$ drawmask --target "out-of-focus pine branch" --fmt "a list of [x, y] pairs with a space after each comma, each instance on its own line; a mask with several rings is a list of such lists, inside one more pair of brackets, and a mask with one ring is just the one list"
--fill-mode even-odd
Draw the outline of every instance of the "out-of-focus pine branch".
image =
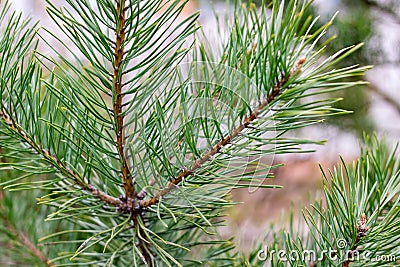
[[400, 173], [400, 162], [398, 146], [391, 149], [384, 141], [380, 142], [376, 136], [365, 135], [360, 158], [352, 164], [343, 163], [327, 174], [322, 170], [325, 185], [324, 190], [325, 198], [315, 203], [303, 211], [303, 220], [298, 221], [291, 219], [288, 228], [282, 227], [282, 231], [271, 230], [260, 244], [251, 254], [247, 263], [250, 266], [263, 266], [267, 262], [272, 266], [284, 266], [288, 263], [292, 266], [336, 266], [340, 267], [355, 266], [398, 266], [400, 259], [399, 241], [400, 229], [399, 219], [400, 189], [399, 177]]

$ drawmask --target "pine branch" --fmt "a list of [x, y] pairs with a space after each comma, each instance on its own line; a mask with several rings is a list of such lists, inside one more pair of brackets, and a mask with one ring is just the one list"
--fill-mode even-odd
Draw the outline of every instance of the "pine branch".
[[353, 255], [357, 249], [358, 245], [358, 244], [361, 240], [366, 234], [369, 229], [369, 226], [366, 225], [367, 221], [366, 216], [365, 214], [362, 214], [357, 225], [357, 233], [356, 240], [352, 248], [351, 247], [351, 251], [348, 252], [347, 259], [346, 261], [342, 263], [342, 267], [348, 267], [352, 261], [352, 260], [354, 257], [354, 255]]
[[231, 143], [232, 140], [241, 134], [244, 129], [249, 128], [250, 125], [269, 104], [271, 102], [280, 94], [282, 89], [288, 80], [295, 74], [301, 71], [301, 66], [305, 63], [305, 58], [302, 58], [297, 61], [295, 65], [291, 70], [287, 77], [282, 77], [275, 85], [269, 96], [256, 107], [251, 114], [244, 119], [244, 122], [233, 130], [232, 133], [226, 136], [221, 140], [211, 149], [202, 156], [201, 158], [194, 162], [190, 169], [182, 171], [177, 177], [170, 181], [166, 188], [160, 191], [154, 196], [147, 200], [142, 200], [139, 204], [141, 208], [145, 208], [153, 205], [159, 202], [160, 198], [168, 194], [185, 178], [191, 175], [198, 169], [206, 162], [220, 151], [222, 147], [226, 146]]
[[400, 18], [396, 12], [388, 5], [383, 4], [385, 3], [380, 3], [376, 1], [370, 0], [365, 0], [365, 3], [369, 6], [373, 8], [375, 8], [386, 15], [387, 15], [398, 24], [400, 24]]
[[3, 221], [4, 225], [10, 233], [16, 237], [19, 243], [23, 245], [25, 247], [36, 257], [42, 262], [48, 266], [53, 267], [51, 266], [55, 266], [31, 241], [25, 233], [19, 232], [10, 224], [6, 221]]
[[[55, 266], [42, 252], [34, 243], [32, 243], [28, 236], [24, 233], [19, 231], [12, 225], [8, 219], [1, 216], [0, 217], [1, 219], [2, 217], [3, 225], [7, 230], [12, 235], [17, 239], [19, 243], [29, 250], [35, 257], [48, 266], [51, 267]], [[3, 191], [1, 187], [0, 190], [0, 208], [3, 209], [2, 203], [4, 198]]]
[[[63, 174], [56, 178], [50, 177], [39, 185], [44, 188], [50, 185], [52, 191], [39, 202], [56, 208], [48, 220], [72, 220], [79, 228], [54, 229], [42, 240], [78, 232], [70, 239], [55, 240], [60, 244], [71, 244], [71, 251], [51, 260], [55, 263], [74, 260], [99, 265], [150, 266], [169, 265], [186, 266], [192, 264], [231, 266], [236, 257], [229, 254], [233, 247], [229, 240], [209, 240], [203, 234], [210, 234], [222, 224], [223, 208], [232, 204], [225, 198], [226, 192], [254, 179], [265, 179], [264, 171], [271, 169], [266, 164], [256, 169], [248, 161], [223, 169], [234, 159], [278, 153], [293, 153], [293, 148], [309, 141], [280, 138], [285, 132], [308, 125], [314, 118], [339, 112], [329, 107], [330, 100], [303, 102], [301, 98], [349, 87], [354, 83], [337, 83], [338, 78], [361, 75], [364, 69], [353, 67], [330, 70], [335, 63], [357, 48], [342, 49], [316, 66], [324, 47], [315, 44], [325, 32], [327, 26], [314, 33], [309, 32], [310, 22], [302, 24], [300, 19], [307, 4], [297, 7], [294, 0], [286, 7], [275, 0], [271, 17], [265, 10], [260, 13], [251, 4], [250, 9], [244, 5], [240, 15], [235, 15], [235, 21], [242, 21], [234, 27], [224, 52], [229, 56], [225, 63], [246, 76], [245, 81], [255, 81], [254, 91], [229, 72], [213, 68], [217, 75], [229, 75], [222, 85], [207, 70], [191, 73], [175, 72], [175, 68], [187, 54], [189, 62], [195, 62], [209, 52], [207, 48], [197, 56], [197, 45], [193, 42], [194, 54], [190, 55], [184, 43], [190, 41], [196, 28], [196, 14], [177, 22], [178, 16], [187, 1], [132, 1], [126, 0], [98, 1], [96, 7], [87, 0], [69, 0], [70, 9], [58, 9], [49, 1], [49, 15], [75, 45], [75, 49], [71, 48], [53, 33], [48, 32], [63, 44], [77, 62], [73, 62], [55, 49], [60, 60], [49, 60], [56, 67], [47, 80], [33, 60], [28, 72], [21, 64], [21, 77], [12, 74], [18, 64], [12, 53], [7, 61], [16, 62], [10, 68], [9, 80], [5, 79], [1, 113], [7, 139], [3, 142], [7, 148], [21, 148], [17, 152], [7, 153], [10, 157], [33, 150], [39, 155], [28, 159], [27, 163], [6, 166], [35, 170], [40, 156]], [[198, 101], [200, 98], [209, 99], [217, 94], [221, 105]], [[185, 85], [193, 80], [203, 81], [204, 89]], [[180, 191], [176, 198], [170, 194], [166, 203], [160, 200], [175, 188]], [[67, 184], [79, 191], [71, 193], [60, 178], [68, 178]], [[278, 133], [272, 138], [263, 138], [272, 129]], [[240, 168], [250, 169], [241, 175], [232, 172]], [[280, 106], [278, 112], [268, 112], [277, 102]], [[181, 186], [187, 176], [191, 180], [187, 187]], [[117, 214], [103, 203], [115, 206]], [[305, 69], [303, 76], [296, 77], [301, 68]], [[214, 56], [202, 58], [208, 64]], [[87, 61], [80, 60], [76, 48]], [[314, 88], [322, 88], [317, 92], [305, 92]], [[81, 197], [80, 188], [89, 192]], [[271, 150], [263, 145], [276, 145]], [[210, 189], [207, 184], [219, 184]], [[206, 146], [198, 143], [206, 139]], [[2, 47], [11, 47], [11, 41]], [[15, 180], [6, 181], [11, 185]]]
[[389, 104], [396, 110], [399, 115], [400, 113], [400, 103], [397, 101], [392, 97], [386, 93], [384, 92], [375, 85], [371, 83], [370, 82], [367, 88], [374, 93], [381, 97], [385, 101]]
[[122, 165], [121, 171], [123, 180], [123, 184], [126, 195], [126, 198], [132, 198], [136, 195], [134, 186], [132, 176], [130, 172], [124, 149], [125, 138], [124, 131], [124, 116], [122, 115], [123, 101], [123, 96], [122, 91], [123, 83], [122, 78], [123, 74], [121, 70], [121, 66], [123, 61], [124, 52], [125, 30], [125, 24], [126, 20], [125, 15], [126, 10], [125, 5], [125, 0], [118, 0], [117, 3], [118, 20], [118, 24], [116, 28], [116, 35], [114, 61], [114, 68], [113, 81], [115, 93], [115, 98], [113, 106], [114, 115], [116, 123], [117, 141], [117, 145], [118, 151]]
[[[122, 165], [121, 172], [123, 180], [123, 186], [126, 193], [125, 198], [121, 198], [124, 203], [128, 203], [131, 199], [136, 199], [136, 194], [131, 173], [128, 164], [124, 149], [125, 142], [124, 125], [124, 117], [122, 114], [123, 110], [123, 98], [122, 89], [124, 85], [122, 78], [124, 73], [121, 72], [124, 55], [125, 27], [125, 13], [127, 10], [125, 6], [125, 0], [117, 0], [118, 25], [116, 27], [116, 33], [114, 67], [114, 73], [113, 80], [115, 97], [115, 101], [113, 105], [113, 110], [116, 123], [117, 139], [117, 147]], [[143, 229], [138, 226], [138, 220], [141, 215], [132, 212], [131, 217], [134, 227], [138, 229], [138, 242], [144, 261], [147, 265], [151, 263], [151, 256], [147, 241], [142, 238], [145, 236]]]
[[86, 184], [83, 180], [76, 172], [72, 170], [64, 163], [59, 160], [56, 156], [40, 146], [33, 141], [16, 123], [12, 120], [7, 111], [4, 109], [0, 111], [0, 115], [5, 124], [14, 132], [22, 138], [24, 142], [28, 143], [37, 153], [41, 155], [49, 162], [67, 176], [73, 179], [77, 185], [78, 185], [84, 190], [90, 192], [94, 196], [109, 204], [116, 206], [121, 202], [119, 199], [108, 195], [100, 190], [96, 188], [91, 184]]

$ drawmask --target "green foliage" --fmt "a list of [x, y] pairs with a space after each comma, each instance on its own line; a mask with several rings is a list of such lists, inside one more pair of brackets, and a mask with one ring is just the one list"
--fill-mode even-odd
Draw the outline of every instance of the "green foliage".
[[[55, 266], [48, 261], [49, 258], [55, 258], [61, 255], [66, 250], [75, 250], [77, 242], [82, 243], [84, 235], [77, 226], [65, 220], [59, 221], [44, 221], [47, 215], [55, 210], [43, 205], [38, 205], [35, 198], [39, 198], [43, 193], [43, 191], [32, 191], [10, 192], [1, 190], [0, 193], [0, 252], [2, 256], [0, 262], [0, 266]], [[68, 236], [60, 236], [53, 238], [52, 242], [40, 242], [41, 237], [61, 231], [69, 232]], [[16, 174], [8, 173], [7, 178], [16, 176], [22, 174], [14, 173]]]
[[[230, 266], [241, 263], [242, 257], [234, 251], [234, 241], [221, 238], [218, 233], [226, 207], [233, 205], [228, 196], [229, 191], [235, 188], [257, 185], [261, 187], [264, 179], [271, 177], [267, 172], [274, 167], [257, 160], [262, 156], [283, 153], [304, 152], [302, 145], [322, 142], [290, 138], [290, 130], [321, 122], [327, 116], [347, 113], [331, 106], [339, 100], [325, 96], [330, 92], [363, 84], [348, 79], [362, 75], [367, 68], [354, 66], [335, 68], [343, 59], [358, 49], [360, 45], [344, 48], [331, 55], [324, 54], [329, 38], [321, 43], [331, 22], [315, 29], [317, 20], [306, 14], [310, 3], [290, 1], [286, 4], [273, 1], [271, 11], [265, 4], [258, 8], [252, 3], [236, 3], [234, 15], [224, 23], [228, 38], [218, 45], [223, 52], [220, 56], [206, 42], [198, 30], [197, 13], [184, 18], [179, 17], [185, 4], [177, 0], [166, 1], [102, 0], [93, 5], [86, 0], [68, 1], [68, 8], [59, 8], [48, 1], [48, 13], [65, 37], [45, 29], [39, 32], [19, 15], [9, 12], [7, 0], [0, 16], [4, 32], [0, 40], [1, 147], [2, 173], [14, 171], [0, 183], [7, 190], [31, 189], [39, 204], [45, 205], [34, 218], [36, 229], [29, 229], [32, 256], [45, 265], [124, 266], [186, 266], [195, 265]], [[5, 200], [2, 215], [3, 221], [18, 222], [19, 218], [8, 218], [10, 211], [17, 208]], [[11, 233], [23, 230], [18, 224], [11, 224], [4, 231], [24, 246], [24, 241]], [[52, 46], [55, 57], [50, 57], [39, 50], [38, 42]], [[352, 232], [342, 230], [350, 242], [354, 242], [354, 228]], [[349, 218], [360, 210], [340, 210]], [[36, 241], [39, 232], [42, 250], [38, 257]], [[21, 217], [31, 208], [27, 205], [18, 210]], [[43, 214], [47, 215], [45, 224], [38, 224]], [[57, 41], [59, 45], [50, 44], [48, 35]]]
[[[343, 162], [327, 175], [322, 169], [325, 186], [324, 190], [325, 196], [324, 200], [318, 201], [303, 211], [304, 221], [299, 223], [292, 220], [289, 227], [290, 231], [284, 229], [271, 236], [267, 236], [264, 241], [269, 241], [268, 245], [260, 244], [250, 257], [251, 266], [263, 266], [266, 257], [272, 262], [271, 266], [286, 266], [286, 262], [290, 262], [290, 266], [398, 266], [400, 251], [399, 237], [400, 231], [399, 216], [400, 186], [399, 182], [400, 168], [400, 162], [398, 146], [391, 149], [375, 137], [365, 136], [361, 157], [352, 164], [347, 165]], [[286, 253], [279, 256], [271, 251], [282, 250]], [[297, 228], [295, 224], [302, 226]]]

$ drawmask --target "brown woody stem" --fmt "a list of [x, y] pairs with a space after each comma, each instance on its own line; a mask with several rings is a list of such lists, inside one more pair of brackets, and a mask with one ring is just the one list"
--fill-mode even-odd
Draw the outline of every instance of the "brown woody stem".
[[24, 233], [17, 232], [17, 231], [12, 225], [7, 222], [5, 222], [5, 226], [9, 232], [17, 238], [18, 242], [24, 246], [26, 248], [37, 258], [42, 262], [48, 266], [51, 266], [49, 267], [55, 266], [31, 241]]
[[367, 226], [367, 219], [365, 214], [361, 214], [359, 220], [359, 222], [357, 224], [357, 234], [355, 242], [353, 246], [350, 251], [347, 251], [347, 259], [342, 263], [342, 267], [347, 267], [353, 262], [354, 258], [354, 254], [357, 250], [359, 243], [360, 242], [362, 238], [366, 236], [369, 229], [369, 226]]
[[[37, 247], [34, 243], [31, 242], [27, 235], [21, 232], [18, 232], [16, 228], [6, 219], [3, 218], [3, 224], [6, 229], [17, 239], [19, 243], [29, 250], [32, 254], [42, 262], [48, 266], [51, 267], [55, 266]], [[4, 198], [2, 189], [0, 187], [0, 202], [4, 201], [3, 200], [3, 197]], [[4, 208], [3, 209], [2, 203], [0, 204], [0, 211], [2, 212]]]
[[[116, 123], [117, 141], [117, 147], [121, 163], [122, 164], [121, 171], [123, 181], [123, 185], [125, 193], [125, 198], [120, 198], [119, 202], [124, 202], [116, 207], [122, 211], [130, 212], [132, 220], [134, 225], [142, 236], [144, 235], [143, 229], [138, 224], [138, 220], [141, 215], [138, 213], [134, 212], [136, 206], [137, 194], [134, 187], [133, 177], [130, 171], [127, 159], [125, 155], [125, 149], [124, 116], [122, 115], [123, 109], [123, 94], [122, 90], [124, 85], [122, 77], [123, 75], [122, 67], [124, 56], [125, 28], [126, 19], [125, 14], [126, 10], [125, 5], [125, 0], [116, 0], [117, 5], [118, 23], [115, 30], [116, 36], [114, 57], [114, 69], [113, 80], [115, 100], [114, 99], [113, 109]], [[151, 257], [147, 243], [138, 236], [139, 247], [143, 256], [147, 266], [151, 265]]]
[[140, 206], [144, 208], [151, 206], [159, 202], [160, 198], [166, 195], [172, 191], [183, 179], [191, 175], [213, 156], [217, 154], [221, 149], [223, 147], [227, 145], [255, 120], [256, 120], [258, 116], [281, 92], [281, 90], [286, 83], [294, 74], [298, 72], [305, 61], [305, 58], [302, 58], [297, 61], [295, 65], [290, 72], [287, 77], [282, 77], [275, 85], [272, 91], [268, 97], [255, 108], [251, 114], [244, 119], [243, 123], [234, 129], [230, 134], [226, 136], [221, 140], [212, 148], [205, 153], [201, 158], [194, 162], [190, 169], [180, 172], [178, 176], [169, 182], [166, 188], [156, 193], [156, 195], [149, 199], [140, 201]]
[[0, 116], [5, 123], [9, 128], [11, 130], [17, 134], [39, 154], [41, 155], [55, 167], [69, 177], [73, 179], [75, 183], [85, 190], [89, 192], [94, 196], [99, 198], [105, 202], [114, 206], [118, 205], [121, 201], [117, 198], [110, 196], [94, 187], [93, 185], [85, 183], [79, 175], [74, 171], [68, 167], [65, 163], [60, 161], [56, 156], [57, 155], [52, 154], [47, 150], [43, 148], [37, 144], [13, 121], [11, 119], [8, 113], [4, 110], [0, 110]]
[[121, 68], [123, 61], [125, 34], [125, 24], [126, 20], [125, 15], [125, 0], [118, 0], [117, 2], [118, 24], [116, 28], [116, 36], [114, 58], [114, 68], [113, 81], [115, 97], [113, 108], [114, 115], [116, 123], [117, 147], [122, 166], [121, 171], [123, 182], [123, 186], [126, 194], [126, 198], [134, 198], [136, 194], [131, 173], [129, 167], [125, 154], [124, 147], [125, 142], [124, 125], [124, 116], [122, 115], [123, 107], [123, 98], [122, 89], [123, 85]]

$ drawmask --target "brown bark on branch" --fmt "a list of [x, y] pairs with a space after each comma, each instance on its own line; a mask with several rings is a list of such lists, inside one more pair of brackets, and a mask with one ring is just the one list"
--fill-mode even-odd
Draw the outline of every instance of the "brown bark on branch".
[[60, 161], [55, 155], [50, 153], [50, 152], [34, 142], [21, 128], [21, 127], [14, 122], [10, 117], [6, 110], [2, 109], [4, 110], [0, 110], [0, 117], [9, 128], [11, 130], [20, 136], [24, 142], [26, 142], [37, 153], [41, 155], [56, 168], [69, 177], [73, 179], [75, 183], [81, 187], [84, 190], [90, 193], [94, 196], [104, 201], [105, 202], [114, 206], [118, 205], [121, 202], [120, 199], [110, 196], [96, 188], [92, 184], [88, 184], [84, 182], [82, 178], [74, 171], [68, 167], [65, 163]]
[[152, 264], [150, 252], [147, 241], [143, 240], [140, 236], [144, 236], [144, 230], [137, 224], [141, 213], [136, 213], [137, 194], [135, 190], [133, 179], [125, 153], [125, 136], [124, 129], [123, 102], [123, 94], [122, 90], [124, 85], [123, 80], [123, 74], [122, 66], [124, 59], [125, 32], [126, 14], [125, 0], [116, 0], [116, 6], [118, 17], [116, 28], [116, 36], [114, 56], [114, 71], [113, 78], [114, 96], [113, 111], [116, 124], [117, 148], [122, 166], [121, 167], [121, 173], [123, 181], [123, 185], [125, 193], [125, 197], [121, 197], [117, 206], [117, 210], [121, 212], [130, 213], [133, 224], [133, 226], [137, 228], [139, 233], [137, 239], [146, 266], [150, 266]]
[[116, 8], [117, 8], [118, 18], [116, 29], [116, 36], [114, 58], [114, 71], [113, 76], [114, 98], [115, 96], [113, 107], [114, 116], [116, 124], [117, 148], [122, 166], [121, 169], [121, 173], [123, 181], [123, 186], [126, 194], [126, 198], [133, 198], [136, 196], [133, 180], [125, 154], [125, 150], [124, 117], [122, 114], [123, 110], [123, 96], [122, 91], [123, 83], [122, 79], [123, 75], [121, 68], [123, 62], [125, 34], [125, 25], [126, 21], [125, 14], [125, 0], [118, 0]]
[[[31, 241], [27, 235], [23, 233], [18, 231], [8, 220], [3, 218], [3, 224], [6, 229], [16, 238], [19, 243], [30, 251], [35, 257], [48, 266], [51, 267], [55, 266], [42, 252], [35, 244], [31, 242]], [[0, 203], [1, 202], [2, 202], [4, 198], [2, 189], [0, 187]], [[0, 204], [0, 212], [2, 212], [4, 208], [3, 209], [2, 203]]]

